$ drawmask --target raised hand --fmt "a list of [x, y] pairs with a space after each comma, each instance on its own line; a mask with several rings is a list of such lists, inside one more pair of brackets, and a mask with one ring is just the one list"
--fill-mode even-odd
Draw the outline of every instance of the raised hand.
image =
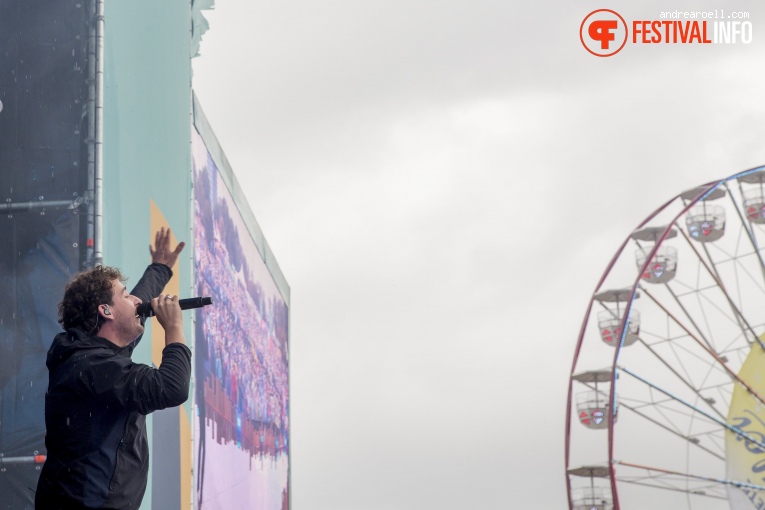
[[162, 227], [155, 235], [154, 249], [150, 244], [149, 247], [152, 263], [161, 263], [171, 268], [175, 265], [178, 257], [186, 244], [183, 242], [179, 243], [173, 251], [170, 247], [171, 237], [171, 229]]

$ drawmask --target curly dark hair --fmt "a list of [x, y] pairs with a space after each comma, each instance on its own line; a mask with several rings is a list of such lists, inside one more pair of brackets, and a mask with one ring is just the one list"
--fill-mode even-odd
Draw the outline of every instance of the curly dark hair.
[[112, 283], [114, 279], [124, 283], [126, 279], [117, 268], [99, 265], [76, 274], [66, 285], [63, 300], [58, 304], [59, 322], [64, 329], [77, 328], [88, 333], [96, 333], [100, 328], [98, 317], [98, 306], [102, 304], [113, 305], [112, 294]]

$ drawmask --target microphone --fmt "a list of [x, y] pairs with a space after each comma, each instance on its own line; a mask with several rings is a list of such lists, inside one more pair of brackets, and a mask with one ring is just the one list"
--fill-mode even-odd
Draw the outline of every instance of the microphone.
[[[182, 310], [197, 308], [212, 304], [212, 297], [193, 297], [195, 298], [180, 299], [178, 302]], [[151, 301], [143, 303], [137, 306], [137, 314], [143, 318], [151, 317], [155, 315], [153, 308], [151, 306]]]

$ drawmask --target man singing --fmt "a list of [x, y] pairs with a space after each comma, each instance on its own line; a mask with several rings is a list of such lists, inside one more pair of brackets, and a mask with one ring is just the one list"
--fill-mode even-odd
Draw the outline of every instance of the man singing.
[[[181, 243], [172, 251], [170, 247], [170, 231], [163, 228], [155, 235], [155, 248], [150, 247], [152, 262], [130, 294], [124, 284], [125, 279], [118, 269], [101, 265], [78, 273], [67, 284], [63, 299], [59, 305], [59, 321], [65, 330], [56, 336], [47, 354], [49, 385], [45, 400], [46, 443], [47, 457], [38, 482], [35, 503], [36, 510], [136, 509], [140, 506], [147, 484], [149, 457], [145, 416], [153, 411], [182, 404], [188, 397], [191, 368], [191, 352], [185, 344], [182, 315], [177, 296], [158, 296], [172, 275], [171, 269], [185, 243]], [[165, 346], [159, 368], [133, 362], [130, 357], [144, 330], [142, 320], [135, 307], [148, 299], [165, 334]]]

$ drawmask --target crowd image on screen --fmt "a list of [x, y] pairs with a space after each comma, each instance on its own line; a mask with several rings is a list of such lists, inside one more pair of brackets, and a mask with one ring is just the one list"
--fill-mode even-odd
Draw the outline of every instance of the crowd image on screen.
[[[202, 370], [203, 375], [197, 374], [198, 388], [197, 403], [202, 409], [206, 427], [211, 427], [217, 443], [234, 443], [253, 457], [276, 456], [287, 452], [289, 421], [287, 326], [287, 308], [279, 293], [264, 291], [264, 286], [254, 275], [250, 265], [263, 263], [253, 243], [251, 252], [243, 247], [242, 241], [247, 232], [239, 232], [231, 214], [238, 214], [238, 210], [230, 204], [226, 188], [219, 194], [217, 173], [211, 164], [195, 169], [195, 261], [197, 294], [201, 296], [211, 296], [215, 306], [197, 310], [197, 342], [198, 370]], [[269, 281], [265, 288], [275, 288]]]

